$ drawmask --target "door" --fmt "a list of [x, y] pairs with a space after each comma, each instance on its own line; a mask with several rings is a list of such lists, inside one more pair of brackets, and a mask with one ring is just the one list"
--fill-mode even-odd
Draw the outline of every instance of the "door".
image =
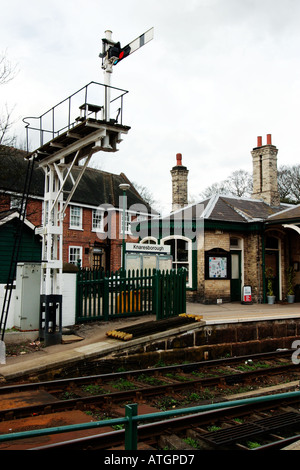
[[239, 251], [231, 251], [231, 301], [241, 301], [241, 286], [242, 281], [241, 270], [241, 252]]
[[269, 273], [272, 284], [274, 294], [276, 298], [276, 300], [280, 300], [279, 291], [279, 252], [275, 250], [266, 250], [265, 253], [265, 263], [266, 273]]

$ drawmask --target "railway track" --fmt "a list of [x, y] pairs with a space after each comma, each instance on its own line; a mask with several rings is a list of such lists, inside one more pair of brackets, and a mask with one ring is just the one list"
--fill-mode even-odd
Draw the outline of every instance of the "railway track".
[[[137, 370], [35, 383], [22, 383], [0, 387], [0, 434], [14, 433], [26, 430], [83, 423], [89, 421], [98, 421], [117, 418], [124, 415], [124, 403], [138, 403], [139, 414], [152, 413], [228, 400], [234, 392], [246, 387], [250, 388], [279, 383], [283, 380], [295, 381], [290, 385], [293, 390], [299, 383], [299, 368], [292, 363], [290, 350], [272, 353], [260, 354], [244, 357]], [[246, 442], [254, 436], [274, 434], [274, 429], [296, 428], [300, 430], [300, 404], [295, 403], [272, 405], [271, 409], [280, 411], [270, 411], [265, 403], [259, 412], [257, 404], [254, 410], [237, 408], [202, 413], [191, 416], [162, 420], [156, 423], [139, 426], [139, 437], [147, 448], [154, 449], [178, 446], [226, 449], [232, 445], [247, 449]], [[34, 449], [55, 448], [85, 448], [106, 449], [117, 448], [124, 445], [124, 430], [108, 426], [98, 431], [92, 430], [62, 434], [35, 439], [0, 443], [0, 450], [18, 448]], [[280, 440], [292, 437], [282, 434]], [[217, 426], [213, 430], [208, 426]]]

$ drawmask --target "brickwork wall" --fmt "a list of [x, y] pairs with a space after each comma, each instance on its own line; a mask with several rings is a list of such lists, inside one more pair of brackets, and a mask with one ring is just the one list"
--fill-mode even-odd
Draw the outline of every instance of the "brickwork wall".
[[[119, 211], [111, 211], [105, 219], [104, 233], [92, 231], [92, 210], [88, 208], [82, 208], [82, 230], [70, 229], [70, 205], [66, 211], [66, 216], [64, 220], [64, 262], [68, 262], [68, 246], [81, 246], [83, 255], [82, 266], [85, 267], [91, 267], [93, 262], [93, 248], [95, 244], [105, 250], [105, 256], [107, 256], [106, 263], [104, 261], [104, 266], [111, 271], [115, 271], [121, 268], [122, 236], [120, 233], [120, 227], [121, 219]], [[138, 238], [133, 238], [128, 235], [125, 239], [125, 242], [137, 242]], [[88, 249], [88, 253], [85, 253], [85, 249]]]
[[230, 280], [209, 280], [205, 279], [205, 251], [211, 250], [216, 248], [220, 248], [230, 252], [230, 238], [233, 237], [241, 239], [242, 255], [242, 268], [244, 277], [243, 280], [244, 285], [251, 285], [253, 298], [254, 302], [261, 300], [263, 293], [262, 266], [262, 260], [261, 251], [262, 247], [260, 234], [255, 233], [246, 235], [242, 233], [213, 230], [207, 231], [205, 233], [203, 248], [197, 252], [197, 295], [193, 297], [199, 301], [210, 303], [216, 303], [218, 299], [222, 299], [222, 302], [227, 302], [231, 300], [230, 295]]
[[42, 202], [43, 201], [39, 200], [30, 199], [28, 202], [27, 206], [26, 217], [32, 224], [36, 226], [40, 226], [42, 223]]
[[230, 247], [230, 234], [226, 232], [215, 230], [206, 230], [204, 237], [204, 243], [200, 242], [199, 245], [202, 248], [198, 249], [197, 258], [197, 294], [194, 299], [206, 303], [216, 303], [218, 298], [223, 300], [221, 301], [230, 301], [230, 280], [225, 280], [221, 279], [215, 280], [205, 280], [205, 251], [211, 250], [215, 248], [220, 248], [229, 251]]
[[250, 285], [252, 289], [252, 298], [254, 302], [258, 302], [262, 300], [263, 293], [262, 260], [261, 252], [262, 246], [260, 234], [252, 233], [243, 238], [244, 242], [243, 258], [244, 266], [244, 285]]
[[1, 196], [0, 194], [0, 210], [2, 211], [6, 211], [10, 209], [10, 196], [6, 194], [2, 194]]
[[[121, 254], [122, 240], [120, 232], [120, 223], [121, 219], [119, 211], [112, 211], [106, 220], [105, 232], [109, 229], [109, 233], [98, 233], [92, 230], [92, 209], [88, 208], [82, 208], [82, 229], [76, 229], [70, 228], [70, 206], [68, 206], [66, 212], [63, 223], [64, 227], [63, 250], [63, 263], [69, 263], [69, 246], [82, 247], [82, 267], [93, 267], [93, 248], [96, 246], [103, 249], [102, 265], [106, 268], [113, 271], [120, 269], [121, 265]], [[27, 219], [34, 225], [39, 227], [42, 223], [42, 200], [34, 199], [29, 199], [27, 206]], [[5, 211], [10, 209], [10, 195], [6, 194], [0, 196], [0, 203], [1, 211]], [[137, 242], [138, 238], [134, 238], [127, 235], [124, 242]]]
[[[30, 222], [37, 226], [41, 225], [42, 217], [42, 201], [37, 199], [29, 199], [27, 204], [26, 217]], [[11, 209], [10, 205], [11, 197], [9, 194], [4, 194], [0, 196], [0, 211], [7, 211]]]

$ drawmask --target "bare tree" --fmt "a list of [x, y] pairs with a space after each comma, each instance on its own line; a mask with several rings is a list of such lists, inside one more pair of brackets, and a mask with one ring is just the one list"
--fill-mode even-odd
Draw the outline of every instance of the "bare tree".
[[292, 199], [295, 203], [299, 204], [300, 202], [300, 166], [299, 164], [291, 167], [291, 178], [292, 186], [291, 184]]
[[280, 196], [281, 203], [282, 202], [290, 202], [291, 196], [291, 184], [292, 174], [291, 169], [289, 166], [283, 165], [282, 166], [278, 168], [278, 189]]
[[241, 197], [250, 195], [252, 190], [252, 179], [251, 175], [247, 172], [243, 170], [237, 170], [230, 174], [228, 178], [218, 183], [215, 183], [205, 189], [200, 195], [201, 197], [205, 198], [217, 193], [225, 195], [231, 195]]
[[135, 182], [132, 183], [136, 190], [145, 202], [146, 202], [152, 207], [154, 207], [157, 203], [157, 201], [155, 200], [153, 195], [150, 190], [146, 187]]
[[205, 189], [201, 194], [200, 192], [200, 197], [204, 199], [204, 198], [208, 198], [214, 194], [219, 194], [228, 195], [229, 193], [226, 183], [226, 180], [220, 182], [214, 183], [211, 185], [205, 188]]
[[249, 172], [242, 170], [236, 170], [227, 178], [226, 182], [228, 186], [230, 193], [235, 195], [239, 197], [248, 196], [251, 194], [252, 190], [252, 177]]
[[[220, 182], [215, 183], [205, 189], [199, 196], [203, 198], [207, 198], [216, 193], [226, 195], [231, 195], [241, 197], [246, 197], [251, 196], [252, 190], [252, 176], [247, 172], [243, 170], [236, 170], [226, 179]], [[300, 204], [300, 164], [291, 166], [285, 165], [278, 167], [278, 189], [280, 197], [280, 201], [282, 202], [294, 204]]]
[[280, 196], [280, 201], [295, 204], [300, 204], [300, 165], [296, 165], [290, 166], [284, 165], [278, 168], [278, 188]]
[[[4, 145], [13, 146], [16, 140], [15, 136], [11, 136], [10, 133], [13, 124], [12, 121], [12, 110], [9, 110], [7, 104], [5, 104], [3, 109], [0, 110], [0, 145]], [[17, 71], [16, 66], [13, 66], [7, 57], [6, 52], [0, 54], [0, 85], [4, 85], [11, 81], [16, 75]]]

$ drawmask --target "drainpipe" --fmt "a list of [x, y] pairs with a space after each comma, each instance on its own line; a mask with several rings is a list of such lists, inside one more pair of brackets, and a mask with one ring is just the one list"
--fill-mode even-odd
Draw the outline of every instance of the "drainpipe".
[[266, 303], [266, 288], [265, 269], [265, 242], [264, 231], [264, 227], [263, 225], [261, 233], [262, 243], [262, 271], [263, 289], [263, 303]]

